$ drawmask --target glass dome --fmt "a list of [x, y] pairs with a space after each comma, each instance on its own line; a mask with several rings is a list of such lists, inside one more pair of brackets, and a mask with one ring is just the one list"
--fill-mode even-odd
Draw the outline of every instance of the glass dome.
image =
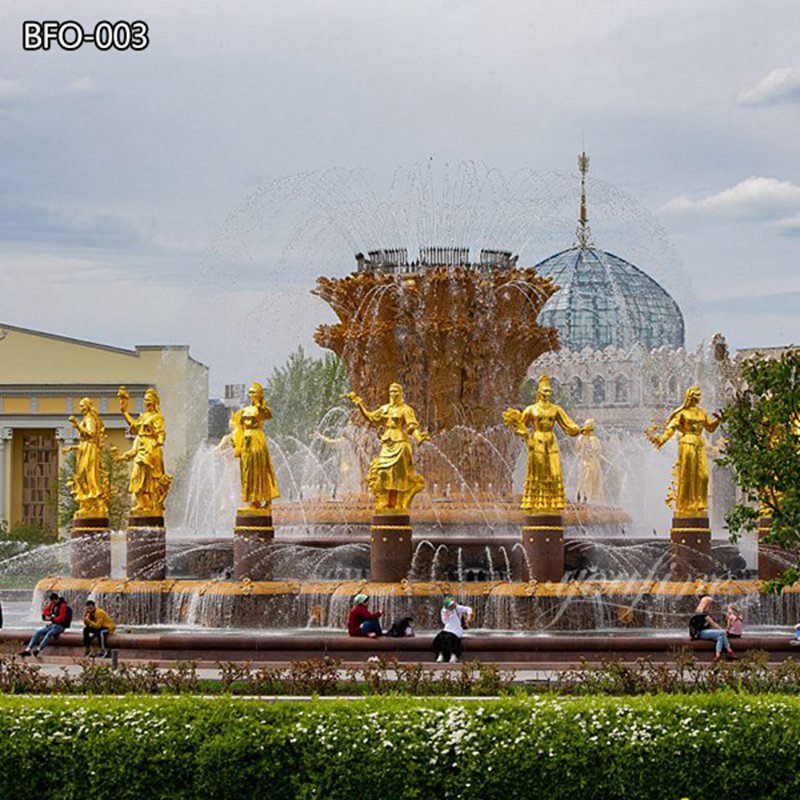
[[540, 274], [552, 278], [561, 288], [546, 304], [539, 316], [539, 323], [544, 326], [554, 326], [558, 331], [561, 348], [577, 352], [586, 348], [601, 350], [610, 345], [627, 349], [638, 343], [649, 350], [663, 346], [678, 348], [684, 345], [684, 320], [678, 304], [658, 283], [632, 264], [617, 256], [589, 245], [580, 244], [545, 259], [534, 267]]

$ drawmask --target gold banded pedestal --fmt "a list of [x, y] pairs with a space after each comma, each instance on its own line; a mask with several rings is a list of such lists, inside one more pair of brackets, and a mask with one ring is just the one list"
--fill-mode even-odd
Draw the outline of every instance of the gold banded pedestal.
[[712, 565], [711, 550], [711, 532], [708, 516], [674, 516], [670, 533], [670, 565], [671, 579], [679, 581], [705, 577], [710, 574]]
[[787, 557], [791, 557], [795, 554], [776, 545], [767, 544], [762, 540], [772, 532], [772, 517], [761, 516], [758, 521], [758, 579], [763, 580], [771, 580], [777, 577], [785, 568], [787, 564]]
[[380, 582], [397, 582], [409, 577], [412, 558], [412, 530], [409, 514], [375, 514], [372, 518], [370, 534], [370, 580]]
[[108, 517], [83, 517], [73, 516], [70, 535], [70, 573], [73, 578], [89, 578], [110, 577], [111, 571], [110, 527]]
[[133, 580], [164, 580], [166, 576], [166, 546], [165, 527], [163, 515], [132, 515], [129, 519], [129, 525], [126, 533], [127, 577]]
[[563, 517], [559, 512], [549, 514], [526, 514], [521, 531], [521, 541], [525, 557], [523, 572], [528, 581], [561, 582], [564, 572], [564, 552], [565, 530]]
[[240, 508], [237, 513], [234, 531], [233, 546], [233, 577], [237, 580], [248, 578], [253, 581], [272, 580], [271, 547], [274, 537], [273, 523], [270, 509], [256, 509]]

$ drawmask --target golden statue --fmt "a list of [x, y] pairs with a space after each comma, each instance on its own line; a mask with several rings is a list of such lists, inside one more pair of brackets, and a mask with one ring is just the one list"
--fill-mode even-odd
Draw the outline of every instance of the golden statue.
[[530, 514], [560, 513], [566, 505], [562, 470], [558, 446], [554, 431], [557, 424], [570, 436], [578, 436], [582, 429], [573, 422], [563, 409], [551, 401], [551, 388], [548, 376], [542, 376], [539, 382], [536, 402], [521, 411], [509, 407], [503, 414], [503, 422], [517, 434], [526, 439], [528, 455], [526, 475], [521, 508]]
[[231, 441], [235, 456], [239, 459], [242, 501], [247, 504], [247, 510], [259, 509], [269, 511], [273, 499], [279, 496], [276, 478], [262, 424], [273, 417], [271, 410], [265, 401], [262, 384], [253, 382], [249, 390], [250, 404], [232, 414], [232, 430]]
[[148, 388], [144, 395], [144, 412], [135, 420], [129, 413], [130, 396], [123, 385], [118, 392], [121, 412], [128, 423], [130, 432], [136, 437], [130, 450], [119, 456], [116, 448], [111, 448], [112, 454], [117, 461], [132, 461], [132, 467], [129, 490], [133, 498], [133, 507], [130, 513], [135, 516], [164, 516], [164, 503], [172, 481], [172, 476], [167, 474], [164, 469], [163, 450], [166, 435], [163, 417], [160, 410], [160, 400], [155, 388]]
[[367, 484], [375, 496], [375, 513], [407, 513], [414, 496], [425, 487], [425, 479], [414, 471], [410, 436], [419, 444], [430, 439], [429, 433], [421, 430], [413, 408], [404, 402], [402, 387], [397, 383], [392, 383], [389, 388], [389, 403], [381, 406], [374, 411], [369, 411], [359, 396], [352, 392], [344, 395], [356, 405], [366, 420], [375, 425], [384, 427], [380, 452], [371, 462], [367, 477]]
[[80, 421], [74, 416], [69, 416], [69, 421], [78, 434], [79, 444], [64, 448], [64, 452], [76, 452], [75, 473], [66, 483], [79, 508], [76, 517], [108, 517], [109, 486], [102, 459], [106, 439], [105, 426], [91, 399], [84, 397], [79, 402], [79, 410], [83, 416]]
[[655, 446], [660, 449], [675, 433], [679, 433], [678, 456], [673, 472], [677, 483], [666, 500], [678, 516], [705, 516], [708, 510], [709, 465], [706, 441], [703, 435], [704, 430], [713, 433], [723, 419], [718, 413], [709, 419], [706, 411], [699, 405], [701, 394], [699, 386], [690, 386], [686, 391], [684, 403], [672, 412], [661, 435], [655, 435], [651, 428], [646, 432]]
[[584, 423], [581, 433], [575, 444], [575, 449], [579, 464], [579, 472], [577, 488], [578, 501], [604, 504], [605, 500], [602, 467], [603, 458], [601, 444], [594, 432], [595, 423], [593, 419], [587, 419]]

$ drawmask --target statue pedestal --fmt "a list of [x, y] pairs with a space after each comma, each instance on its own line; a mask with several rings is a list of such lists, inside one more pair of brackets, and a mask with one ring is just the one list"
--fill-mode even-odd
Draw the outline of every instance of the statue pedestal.
[[164, 521], [163, 516], [131, 516], [126, 536], [127, 550], [127, 578], [135, 580], [164, 580], [166, 576], [166, 545]]
[[373, 514], [370, 535], [370, 580], [380, 582], [397, 582], [408, 578], [412, 559], [412, 531], [409, 514]]
[[271, 511], [266, 509], [239, 509], [236, 518], [233, 543], [233, 577], [237, 580], [248, 578], [253, 581], [263, 581], [272, 579], [272, 567], [268, 549], [274, 538]]
[[777, 546], [763, 543], [763, 538], [771, 533], [772, 517], [760, 517], [758, 521], [758, 579], [763, 580], [771, 580], [775, 578], [788, 566], [787, 557], [791, 557], [792, 553]]
[[670, 532], [670, 556], [671, 560], [670, 569], [672, 581], [690, 580], [706, 576], [710, 573], [712, 564], [711, 553], [711, 532], [708, 516], [673, 516], [672, 525]]
[[111, 563], [110, 530], [108, 517], [81, 517], [73, 516], [70, 537], [70, 573], [73, 578], [92, 578], [109, 577], [111, 573]]
[[564, 524], [563, 515], [559, 513], [550, 514], [526, 514], [522, 528], [521, 542], [525, 556], [522, 570], [527, 573], [526, 579], [530, 581], [561, 582], [564, 572]]

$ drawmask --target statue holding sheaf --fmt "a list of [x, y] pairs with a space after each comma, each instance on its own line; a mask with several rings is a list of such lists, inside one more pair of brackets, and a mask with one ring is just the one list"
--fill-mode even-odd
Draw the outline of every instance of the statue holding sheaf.
[[383, 427], [380, 452], [371, 462], [367, 476], [367, 484], [375, 496], [375, 512], [379, 514], [392, 513], [407, 513], [414, 496], [424, 488], [426, 480], [414, 470], [411, 438], [419, 444], [430, 439], [429, 434], [421, 429], [413, 408], [405, 403], [401, 385], [393, 382], [389, 388], [389, 402], [372, 411], [368, 410], [360, 397], [352, 391], [344, 396], [355, 404], [365, 419], [372, 424]]
[[91, 398], [83, 397], [79, 403], [80, 419], [74, 416], [69, 416], [69, 422], [78, 434], [79, 444], [64, 448], [65, 453], [76, 452], [75, 473], [66, 483], [79, 508], [74, 517], [82, 518], [97, 517], [102, 518], [107, 517], [110, 492], [108, 477], [103, 466], [103, 453], [106, 441], [105, 425]]
[[135, 420], [129, 412], [130, 395], [123, 385], [118, 392], [121, 412], [128, 423], [130, 432], [135, 438], [131, 449], [120, 456], [116, 448], [111, 448], [111, 452], [115, 460], [132, 462], [132, 466], [129, 489], [133, 499], [132, 516], [163, 516], [165, 500], [172, 482], [172, 476], [165, 472], [163, 454], [163, 449], [166, 437], [164, 419], [160, 409], [160, 397], [154, 388], [147, 388], [144, 397], [144, 410]]

